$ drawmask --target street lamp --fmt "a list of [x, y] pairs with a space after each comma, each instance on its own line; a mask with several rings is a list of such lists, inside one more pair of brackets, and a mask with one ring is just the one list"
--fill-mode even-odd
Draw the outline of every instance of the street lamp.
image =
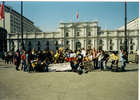
[[125, 50], [127, 54], [127, 57], [126, 62], [128, 62], [128, 57], [127, 44], [127, 3], [125, 1]]

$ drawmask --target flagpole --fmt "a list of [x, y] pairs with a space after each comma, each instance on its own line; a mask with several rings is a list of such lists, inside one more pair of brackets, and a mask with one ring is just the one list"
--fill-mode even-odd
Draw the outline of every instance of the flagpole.
[[[5, 11], [4, 9], [4, 14], [3, 23], [3, 27], [5, 30]], [[4, 8], [5, 0], [4, 2], [3, 0], [3, 10]]]

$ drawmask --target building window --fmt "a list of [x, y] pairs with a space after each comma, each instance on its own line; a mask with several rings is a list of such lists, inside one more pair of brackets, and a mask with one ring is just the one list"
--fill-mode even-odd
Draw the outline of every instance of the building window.
[[66, 41], [66, 45], [70, 44], [69, 43], [69, 41]]
[[102, 40], [100, 40], [100, 44], [102, 44]]
[[99, 50], [102, 50], [102, 46], [99, 46]]
[[77, 36], [80, 36], [80, 34], [81, 33], [77, 32]]
[[70, 36], [68, 35], [70, 34], [66, 33], [66, 37]]
[[123, 49], [121, 45], [120, 48], [121, 51]]
[[49, 50], [49, 47], [45, 48], [48, 50]]
[[91, 36], [91, 32], [90, 33], [89, 31], [88, 36]]
[[48, 40], [46, 45], [49, 45], [49, 41]]
[[122, 44], [122, 38], [120, 41], [120, 44]]
[[31, 46], [32, 45], [30, 40], [29, 42], [29, 46]]
[[110, 44], [112, 44], [112, 40], [110, 40]]
[[133, 46], [130, 46], [130, 50], [133, 50]]
[[55, 45], [58, 45], [58, 41], [56, 41]]
[[29, 47], [29, 51], [31, 51], [31, 47]]
[[113, 48], [114, 47], [110, 46], [110, 50], [113, 50]]
[[133, 43], [133, 39], [131, 39], [130, 42], [131, 45]]
[[40, 47], [38, 47], [38, 51], [40, 51]]
[[40, 42], [39, 40], [37, 45], [40, 46]]
[[89, 40], [88, 44], [91, 44], [91, 40]]
[[58, 50], [58, 47], [56, 47], [56, 50]]

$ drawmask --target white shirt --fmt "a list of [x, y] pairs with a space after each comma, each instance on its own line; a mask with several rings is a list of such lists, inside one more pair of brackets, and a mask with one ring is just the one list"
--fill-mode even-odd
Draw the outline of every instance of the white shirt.
[[85, 58], [86, 56], [86, 51], [84, 50], [82, 50], [81, 53]]

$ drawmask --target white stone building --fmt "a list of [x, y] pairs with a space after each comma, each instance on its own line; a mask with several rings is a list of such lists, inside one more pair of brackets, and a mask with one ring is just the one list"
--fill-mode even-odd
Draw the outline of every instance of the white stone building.
[[[5, 29], [6, 29], [8, 33], [14, 33], [22, 31], [21, 30], [21, 14], [20, 14], [14, 10], [10, 7], [6, 6], [4, 6], [4, 17], [1, 21], [0, 19], [0, 27], [4, 28], [5, 26]], [[38, 32], [42, 32], [38, 27], [34, 26], [34, 23], [30, 20], [23, 16], [23, 32], [36, 32], [34, 31]], [[5, 25], [4, 24], [5, 22]]]
[[[127, 23], [127, 29], [130, 29], [128, 30], [133, 29], [139, 29], [139, 17], [136, 18], [132, 20]], [[124, 27], [123, 25], [120, 29], [119, 27], [119, 30], [123, 30], [124, 28]]]
[[[51, 50], [55, 50], [59, 48], [60, 47], [68, 47], [73, 50], [75, 49], [79, 50], [78, 49], [83, 47], [86, 49], [95, 47], [96, 49], [99, 48], [100, 48], [106, 51], [111, 51], [115, 50], [119, 51], [124, 48], [124, 45], [125, 33], [124, 29], [114, 30], [100, 30], [102, 29], [98, 26], [98, 22], [96, 21], [94, 22], [78, 22], [64, 23], [60, 23], [60, 25], [56, 32], [25, 32], [24, 35], [24, 39], [25, 49], [27, 50], [31, 50], [34, 48], [37, 50], [42, 50], [42, 52], [45, 48], [49, 48]], [[128, 45], [127, 43], [128, 48], [128, 52], [135, 52], [139, 45], [139, 29], [136, 28], [132, 29], [128, 29], [127, 27]], [[9, 33], [7, 36], [7, 45], [8, 50], [10, 50], [14, 48], [14, 50], [19, 49], [20, 49], [21, 38], [21, 34], [17, 32], [18, 33]]]

